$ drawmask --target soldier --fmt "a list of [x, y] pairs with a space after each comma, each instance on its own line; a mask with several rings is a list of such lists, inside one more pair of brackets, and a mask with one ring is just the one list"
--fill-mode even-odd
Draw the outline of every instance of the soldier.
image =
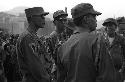
[[[114, 71], [113, 65], [111, 61], [111, 59], [109, 55], [103, 42], [103, 40], [104, 39], [100, 37], [100, 40], [94, 33], [90, 33], [95, 30], [97, 26], [97, 23], [96, 16], [101, 15], [101, 13], [94, 10], [93, 6], [89, 3], [80, 3], [71, 9], [71, 14], [74, 22], [76, 26], [76, 29], [74, 33], [59, 49], [58, 54], [59, 54], [58, 61], [59, 70], [58, 77], [58, 82], [115, 82]], [[102, 41], [100, 41], [101, 39]]]
[[50, 38], [56, 38], [56, 41], [60, 40], [58, 41], [60, 41], [64, 40], [63, 33], [65, 29], [65, 25], [67, 21], [67, 16], [69, 15], [62, 10], [57, 10], [59, 11], [54, 12], [53, 16], [54, 20], [53, 22], [55, 26], [55, 30], [50, 34]]
[[24, 77], [23, 80], [25, 82], [50, 82], [49, 74], [48, 73], [46, 69], [46, 65], [47, 63], [45, 57], [46, 53], [47, 55], [45, 47], [43, 43], [37, 35], [37, 32], [39, 28], [44, 28], [45, 22], [45, 16], [49, 14], [48, 12], [44, 12], [44, 9], [41, 7], [35, 7], [31, 8], [25, 9], [25, 12], [29, 25], [26, 31], [27, 32], [25, 32], [21, 35], [20, 36], [18, 40], [17, 44], [16, 48], [17, 47], [18, 60], [21, 71]]
[[116, 19], [118, 23], [118, 33], [121, 33], [119, 34], [125, 37], [125, 17], [119, 17]]
[[46, 40], [46, 41], [48, 45], [48, 52], [52, 57], [52, 64], [53, 62], [52, 71], [50, 72], [54, 73], [54, 77], [56, 80], [56, 70], [55, 72], [56, 68], [56, 65], [55, 65], [57, 62], [57, 51], [58, 47], [62, 46], [61, 45], [65, 40], [65, 35], [64, 37], [65, 33], [64, 35], [65, 28], [66, 26], [65, 25], [67, 21], [67, 16], [69, 15], [62, 10], [57, 10], [59, 11], [54, 12], [53, 16], [54, 20], [53, 22], [55, 26], [55, 29]]
[[122, 77], [125, 77], [125, 76], [122, 75], [121, 77], [121, 75], [125, 68], [124, 65], [125, 67], [124, 62], [125, 64], [125, 51], [124, 53], [125, 49], [125, 38], [117, 33], [116, 34], [117, 25], [118, 25], [116, 20], [112, 18], [109, 18], [105, 20], [103, 24], [103, 26], [107, 27], [106, 28], [107, 38], [106, 42], [107, 48], [113, 60], [113, 62], [117, 75], [117, 79], [116, 77], [117, 82], [123, 82], [123, 78]]

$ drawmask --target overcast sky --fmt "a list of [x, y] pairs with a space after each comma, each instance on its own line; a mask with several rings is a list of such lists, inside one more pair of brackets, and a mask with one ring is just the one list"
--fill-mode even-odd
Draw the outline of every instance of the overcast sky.
[[21, 6], [32, 7], [37, 6], [41, 6], [45, 9], [44, 10], [52, 13], [57, 10], [62, 9], [64, 10], [66, 6], [68, 8], [68, 12], [70, 18], [71, 17], [70, 12], [71, 8], [75, 6], [77, 4], [83, 2], [91, 3], [94, 6], [95, 10], [99, 11], [103, 14], [101, 16], [97, 17], [98, 20], [102, 20], [108, 17], [112, 17], [125, 16], [125, 0], [0, 0], [0, 11], [6, 11], [11, 9], [15, 7]]

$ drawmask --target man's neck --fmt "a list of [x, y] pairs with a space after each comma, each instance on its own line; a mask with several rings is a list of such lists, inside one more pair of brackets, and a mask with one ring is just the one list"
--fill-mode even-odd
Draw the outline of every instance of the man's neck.
[[31, 23], [30, 25], [29, 23], [29, 27], [27, 29], [30, 33], [35, 34], [37, 34], [37, 32], [39, 28], [35, 27], [35, 25]]

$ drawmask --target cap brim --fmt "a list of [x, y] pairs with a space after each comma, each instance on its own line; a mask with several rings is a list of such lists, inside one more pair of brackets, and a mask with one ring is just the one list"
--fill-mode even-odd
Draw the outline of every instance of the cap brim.
[[111, 23], [117, 26], [118, 25], [113, 22], [105, 22], [101, 25], [105, 26], [110, 23]]
[[56, 17], [64, 16], [68, 16], [68, 14], [64, 13], [61, 14]]
[[54, 16], [54, 20], [56, 18], [58, 18], [62, 16], [68, 16], [68, 14], [64, 13], [62, 13], [60, 14], [55, 17]]
[[67, 13], [65, 13], [61, 15], [65, 15], [68, 16], [68, 14]]
[[93, 14], [97, 15], [101, 15], [103, 13], [97, 12], [99, 11], [94, 11]]
[[45, 16], [49, 14], [49, 12], [45, 12], [40, 15], [44, 15]]
[[101, 25], [106, 26], [106, 24], [109, 22], [105, 22]]

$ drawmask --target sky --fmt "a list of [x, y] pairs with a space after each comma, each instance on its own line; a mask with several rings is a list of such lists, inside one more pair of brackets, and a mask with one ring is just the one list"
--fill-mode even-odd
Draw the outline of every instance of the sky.
[[68, 11], [69, 17], [71, 17], [71, 8], [72, 8], [76, 5], [80, 3], [91, 3], [93, 5], [94, 9], [102, 13], [103, 14], [99, 16], [98, 15], [97, 20], [103, 20], [109, 17], [114, 17], [116, 18], [120, 16], [125, 16], [125, 0], [0, 0], [0, 12], [2, 11], [6, 11], [14, 8], [15, 7], [21, 6], [30, 7], [34, 7], [36, 6], [43, 7], [45, 11], [53, 13], [54, 12], [57, 10], [65, 10], [65, 7], [67, 7]]

